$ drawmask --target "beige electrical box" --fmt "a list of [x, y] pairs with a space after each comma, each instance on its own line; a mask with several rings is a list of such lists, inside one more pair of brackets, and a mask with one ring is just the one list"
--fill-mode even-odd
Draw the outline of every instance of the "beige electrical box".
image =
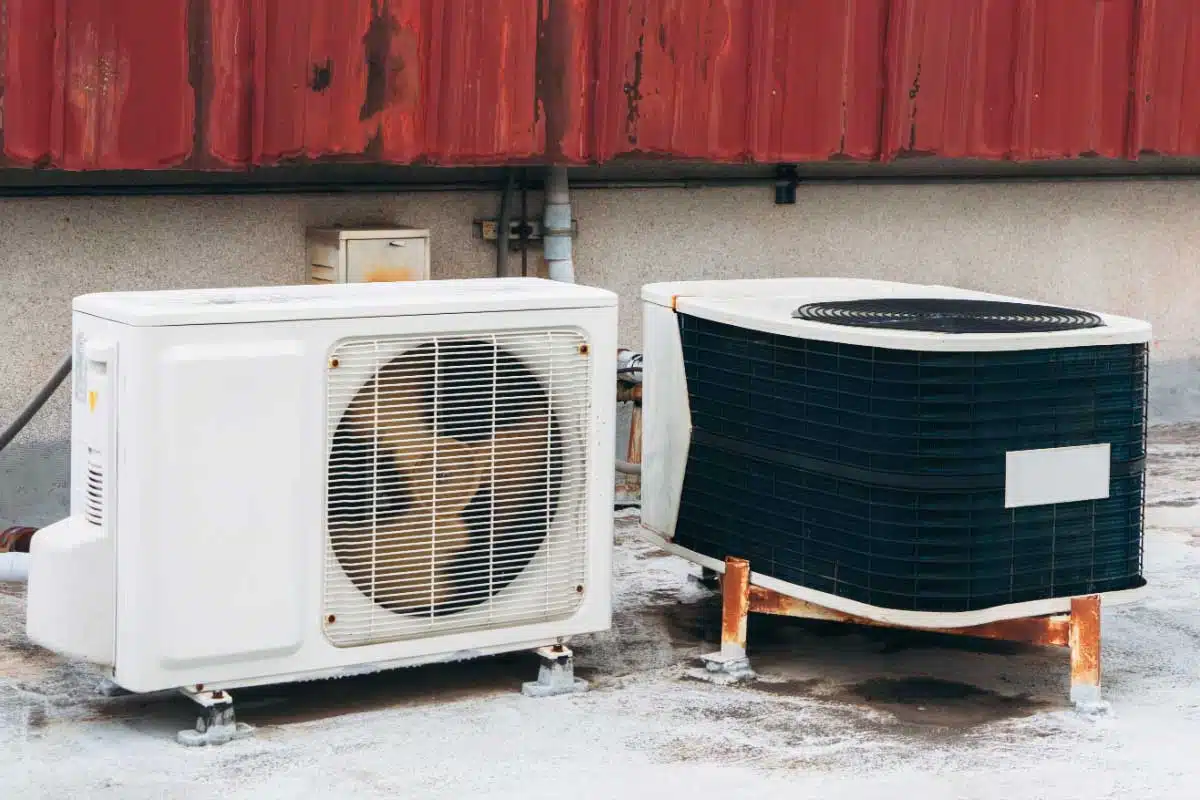
[[307, 245], [308, 263], [305, 278], [309, 283], [349, 283], [430, 280], [430, 230], [404, 227], [360, 227], [355, 228], [312, 228], [307, 231]]

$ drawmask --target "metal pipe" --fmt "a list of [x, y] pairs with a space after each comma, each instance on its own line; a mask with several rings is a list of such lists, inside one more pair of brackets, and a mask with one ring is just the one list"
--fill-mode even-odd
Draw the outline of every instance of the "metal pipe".
[[[220, 182], [131, 185], [0, 185], [0, 198], [20, 198], [78, 196], [212, 196], [273, 194], [296, 195], [445, 192], [496, 192], [496, 181], [464, 180], [429, 182], [382, 181], [358, 182], [344, 180], [316, 181], [309, 179], [280, 184]], [[1020, 173], [898, 174], [881, 171], [875, 174], [799, 174], [804, 184], [879, 185], [979, 184], [996, 183], [1081, 183], [1147, 181], [1196, 181], [1200, 176], [1192, 172], [1146, 172], [1118, 171], [1096, 174], [1049, 173], [1027, 174]], [[738, 188], [774, 186], [775, 176], [725, 177], [724, 176], [672, 178], [595, 178], [575, 180], [572, 187], [581, 190]]]
[[34, 527], [22, 526], [13, 526], [0, 533], [0, 553], [13, 552], [29, 553], [33, 537], [39, 529]]
[[27, 582], [28, 578], [30, 557], [29, 553], [12, 552], [10, 553], [0, 553], [0, 582]]
[[529, 182], [528, 169], [522, 168], [520, 182], [521, 212], [520, 239], [521, 265], [521, 276], [526, 278], [529, 274], [528, 269], [529, 239], [530, 227], [528, 223], [528, 186]]
[[514, 277], [517, 273], [511, 270], [509, 265], [510, 259], [509, 233], [511, 229], [512, 207], [511, 200], [515, 185], [516, 169], [508, 169], [501, 193], [501, 198], [496, 241], [497, 248], [496, 267], [496, 277]]
[[44, 404], [71, 371], [72, 363], [72, 358], [69, 353], [60, 362], [48, 381], [42, 385], [34, 396], [18, 414], [16, 418], [0, 433], [0, 452], [9, 445]]
[[638, 464], [620, 460], [615, 460], [615, 469], [618, 473], [641, 476], [641, 464]]
[[641, 353], [624, 348], [619, 348], [617, 355], [617, 370], [619, 382], [638, 384], [642, 383], [642, 369], [643, 357]]
[[575, 283], [572, 253], [572, 219], [567, 168], [562, 166], [549, 167], [546, 180], [543, 219], [543, 232], [544, 252], [549, 279], [569, 283]]

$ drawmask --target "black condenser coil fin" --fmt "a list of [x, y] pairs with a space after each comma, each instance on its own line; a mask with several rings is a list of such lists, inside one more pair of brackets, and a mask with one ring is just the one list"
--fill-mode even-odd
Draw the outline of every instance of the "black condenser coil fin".
[[[1143, 344], [984, 352], [914, 351], [850, 345], [760, 332], [678, 314], [693, 428], [674, 542], [709, 557], [747, 557], [755, 571], [800, 586], [884, 608], [920, 611], [953, 612], [1142, 586], [1143, 467], [1146, 443], [1147, 346]], [[1009, 451], [1100, 443], [1111, 444], [1111, 487], [1107, 499], [1005, 509], [1005, 454]], [[1089, 325], [1086, 314], [1067, 311], [1082, 325]]]

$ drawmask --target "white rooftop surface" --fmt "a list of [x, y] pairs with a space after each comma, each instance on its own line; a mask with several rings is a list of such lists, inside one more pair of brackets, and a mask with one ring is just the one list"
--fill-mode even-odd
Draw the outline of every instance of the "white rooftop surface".
[[1144, 321], [1098, 312], [1105, 323], [1104, 327], [1048, 333], [958, 334], [851, 327], [794, 319], [791, 314], [804, 303], [892, 297], [911, 298], [952, 298], [1003, 301], [1033, 304], [1041, 301], [1003, 296], [945, 286], [908, 284], [858, 279], [820, 278], [781, 279], [708, 281], [649, 284], [643, 288], [642, 299], [657, 305], [672, 306], [679, 312], [704, 319], [780, 335], [865, 346], [928, 351], [970, 351], [1013, 350], [1149, 342], [1152, 327]]
[[369, 317], [405, 315], [609, 307], [617, 305], [617, 296], [608, 290], [535, 278], [477, 279], [277, 286], [265, 287], [97, 293], [76, 297], [72, 307], [78, 312], [134, 326], [150, 326]]
[[23, 598], [15, 585], [0, 591], [0, 798], [126, 800], [173, 798], [348, 798], [618, 798], [737, 797], [842, 800], [1166, 799], [1195, 797], [1200, 770], [1200, 507], [1200, 428], [1155, 432], [1151, 454], [1145, 570], [1151, 585], [1145, 601], [1104, 611], [1103, 677], [1110, 713], [1089, 718], [1066, 707], [1067, 659], [1064, 651], [753, 617], [750, 655], [763, 680], [744, 687], [723, 688], [693, 681], [684, 674], [700, 651], [715, 648], [718, 609], [715, 597], [687, 581], [688, 564], [661, 554], [630, 535], [632, 520], [623, 521], [616, 561], [616, 619], [612, 632], [578, 641], [579, 668], [594, 684], [586, 694], [546, 699], [523, 698], [518, 683], [533, 678], [534, 662], [523, 656], [242, 692], [239, 718], [258, 727], [255, 737], [199, 751], [176, 745], [173, 734], [193, 718], [190, 703], [174, 696], [104, 699], [93, 695], [96, 676], [88, 667], [55, 659], [23, 637]]

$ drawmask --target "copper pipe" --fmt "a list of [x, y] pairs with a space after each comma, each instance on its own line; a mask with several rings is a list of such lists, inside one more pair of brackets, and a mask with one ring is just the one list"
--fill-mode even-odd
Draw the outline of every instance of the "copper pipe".
[[0, 553], [13, 552], [26, 553], [30, 552], [31, 541], [34, 535], [39, 529], [34, 527], [20, 526], [13, 526], [0, 533]]

